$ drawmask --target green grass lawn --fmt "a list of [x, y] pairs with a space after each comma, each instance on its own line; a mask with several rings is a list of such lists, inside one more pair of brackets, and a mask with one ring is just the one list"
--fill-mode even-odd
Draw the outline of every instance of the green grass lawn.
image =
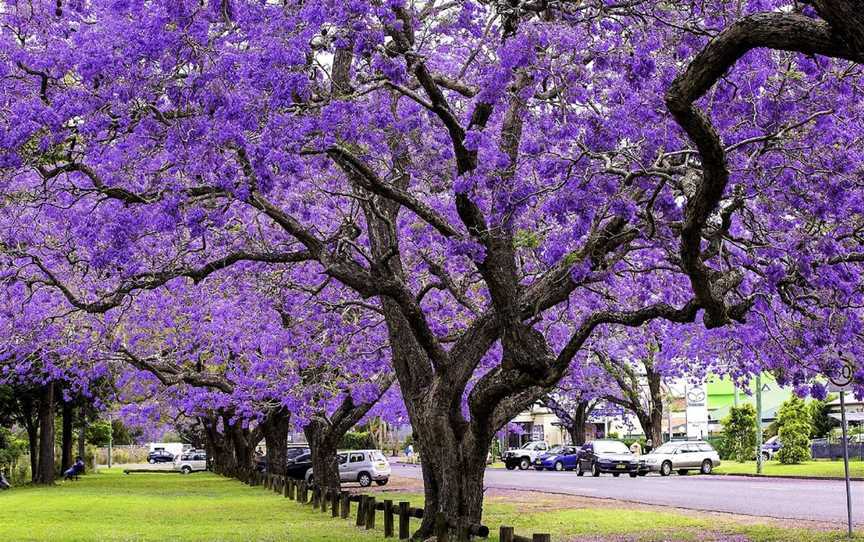
[[[61, 483], [51, 488], [19, 488], [0, 494], [0, 540], [23, 541], [267, 541], [338, 542], [384, 540], [379, 516], [378, 531], [368, 532], [355, 529], [353, 521], [334, 519], [261, 488], [251, 488], [236, 481], [205, 473], [184, 476], [177, 474], [135, 474], [126, 476], [116, 469], [86, 476], [78, 482]], [[780, 529], [774, 526], [745, 524], [727, 519], [614, 505], [597, 508], [574, 508], [561, 505], [561, 497], [536, 493], [528, 502], [516, 503], [502, 497], [488, 498], [484, 521], [495, 533], [500, 524], [514, 525], [517, 533], [550, 532], [555, 541], [600, 540], [621, 541], [685, 540], [814, 542], [841, 539], [839, 534], [829, 532]], [[380, 494], [378, 499], [410, 500], [416, 507], [422, 503], [422, 496], [392, 493]]]
[[[784, 465], [776, 461], [769, 461], [764, 463], [763, 474], [778, 476], [783, 475], [825, 477], [834, 477], [841, 478], [845, 475], [843, 461], [819, 460], [815, 460], [795, 465]], [[725, 461], [714, 471], [719, 474], [756, 474], [756, 461], [741, 463]], [[850, 461], [850, 475], [854, 477], [864, 477], [864, 461]]]

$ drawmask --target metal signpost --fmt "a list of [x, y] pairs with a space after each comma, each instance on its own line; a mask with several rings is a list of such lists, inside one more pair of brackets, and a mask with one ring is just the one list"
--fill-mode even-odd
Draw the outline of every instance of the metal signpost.
[[762, 391], [761, 372], [756, 375], [755, 381], [756, 389], [756, 398], [757, 430], [756, 434], [757, 440], [757, 446], [756, 448], [757, 454], [756, 458], [757, 462], [757, 474], [763, 474], [763, 456], [762, 452], [763, 438], [762, 413]]
[[847, 503], [847, 522], [848, 528], [847, 532], [850, 539], [853, 535], [852, 511], [851, 496], [851, 489], [849, 467], [848, 442], [848, 434], [846, 413], [845, 406], [845, 392], [852, 389], [854, 370], [853, 364], [848, 359], [840, 374], [830, 379], [828, 390], [834, 392], [839, 392], [840, 398], [841, 418], [843, 446], [843, 453], [845, 476], [845, 483]]

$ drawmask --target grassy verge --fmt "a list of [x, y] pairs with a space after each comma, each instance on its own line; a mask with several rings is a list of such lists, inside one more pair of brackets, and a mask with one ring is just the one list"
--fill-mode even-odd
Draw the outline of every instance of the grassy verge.
[[[844, 474], [844, 468], [843, 461], [819, 460], [815, 460], [795, 465], [784, 465], [776, 461], [769, 461], [764, 463], [763, 474], [770, 476], [797, 476], [830, 477], [842, 478]], [[756, 474], [756, 461], [741, 463], [728, 461], [723, 463], [714, 471], [719, 474]], [[864, 461], [850, 461], [850, 475], [854, 477], [864, 477]]]
[[[74, 541], [255, 541], [298, 540], [315, 542], [384, 541], [379, 517], [379, 530], [371, 532], [356, 530], [353, 521], [334, 519], [260, 488], [250, 488], [238, 482], [205, 473], [186, 476], [166, 474], [136, 474], [125, 476], [116, 469], [86, 476], [78, 483], [63, 483], [51, 488], [21, 488], [0, 494], [0, 540], [69, 542]], [[612, 503], [586, 505], [585, 501], [565, 500], [560, 496], [521, 493], [522, 503], [511, 496], [488, 497], [484, 522], [495, 530], [502, 524], [513, 525], [518, 533], [549, 532], [555, 541], [627, 541], [681, 540], [817, 542], [843, 539], [834, 532], [779, 528], [775, 525], [735, 521], [728, 517], [619, 505]], [[378, 497], [410, 501], [417, 506], [422, 502], [422, 495], [388, 492]]]

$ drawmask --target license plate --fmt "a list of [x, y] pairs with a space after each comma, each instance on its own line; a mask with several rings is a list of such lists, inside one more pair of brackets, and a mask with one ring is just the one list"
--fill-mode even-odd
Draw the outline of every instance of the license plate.
[[624, 464], [619, 464], [615, 467], [618, 469], [625, 469], [626, 467], [626, 465]]
[[377, 468], [382, 469], [386, 467], [386, 464], [382, 462], [381, 463], [377, 463], [376, 466]]

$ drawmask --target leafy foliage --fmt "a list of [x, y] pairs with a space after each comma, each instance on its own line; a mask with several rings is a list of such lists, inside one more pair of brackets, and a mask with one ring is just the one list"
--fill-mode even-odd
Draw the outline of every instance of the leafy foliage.
[[724, 428], [724, 447], [726, 455], [731, 459], [740, 462], [751, 460], [756, 457], [757, 425], [757, 414], [753, 405], [747, 403], [731, 407], [728, 414], [722, 421]]
[[782, 404], [778, 412], [778, 435], [782, 445], [777, 454], [778, 460], [784, 464], [798, 464], [811, 458], [810, 442], [809, 438], [813, 429], [811, 412], [803, 399], [794, 396]]

